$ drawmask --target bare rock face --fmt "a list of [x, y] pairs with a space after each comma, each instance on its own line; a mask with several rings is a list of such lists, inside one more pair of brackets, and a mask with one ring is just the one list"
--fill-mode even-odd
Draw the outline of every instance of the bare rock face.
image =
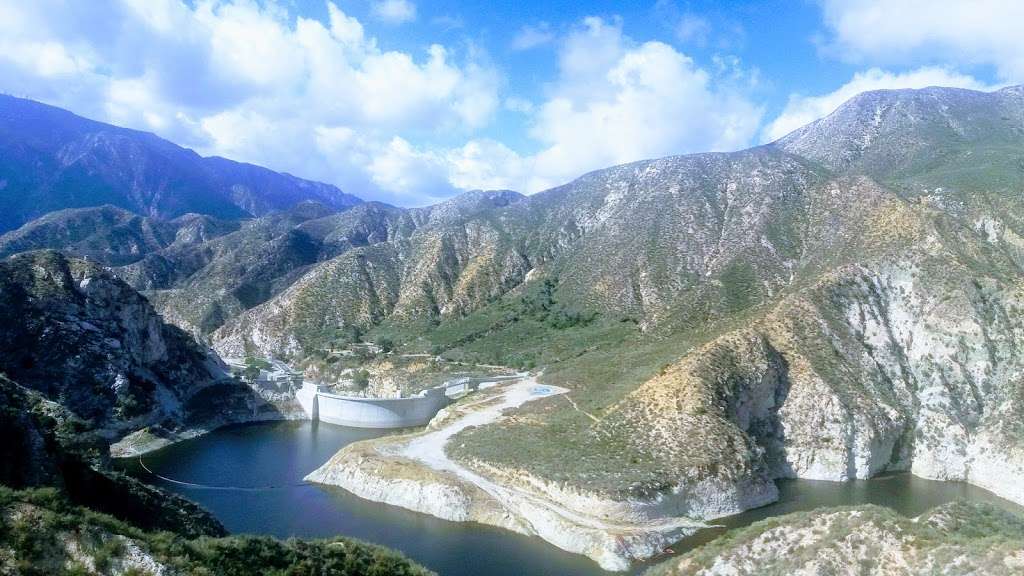
[[1024, 326], [1015, 311], [1024, 305], [1017, 287], [984, 277], [925, 252], [908, 261], [884, 259], [871, 266], [848, 266], [829, 274], [813, 286], [791, 295], [752, 327], [724, 335], [686, 356], [680, 363], [636, 390], [602, 424], [610, 433], [621, 434], [625, 428], [639, 450], [651, 445], [682, 470], [701, 469], [694, 456], [696, 445], [715, 446], [721, 462], [744, 462], [730, 473], [743, 477], [793, 477], [839, 481], [870, 477], [883, 471], [910, 470], [921, 477], [974, 482], [1020, 503], [1020, 455], [1024, 439], [1017, 431], [1021, 401], [1020, 379], [1024, 366], [1017, 348]]
[[1020, 139], [1024, 123], [1020, 113], [1024, 105], [1024, 92], [1017, 86], [988, 93], [962, 89], [932, 87], [918, 90], [882, 90], [864, 93], [852, 98], [830, 115], [795, 131], [774, 144], [799, 156], [812, 159], [836, 171], [854, 171], [874, 176], [909, 176], [928, 163], [941, 164], [952, 160], [941, 156], [962, 145], [983, 147]]
[[0, 264], [0, 322], [6, 327], [0, 334], [0, 372], [67, 409], [110, 442], [148, 426], [167, 433], [189, 429], [203, 429], [232, 421], [232, 413], [244, 420], [261, 411], [260, 416], [269, 417], [280, 412], [254, 390], [230, 378], [219, 361], [184, 331], [164, 323], [147, 300], [121, 281], [93, 264], [45, 251], [17, 255]]
[[586, 555], [608, 570], [626, 570], [634, 560], [652, 557], [682, 536], [693, 532], [700, 524], [685, 518], [666, 521], [663, 513], [652, 513], [648, 508], [658, 508], [662, 502], [617, 502], [597, 495], [562, 491], [557, 487], [522, 486], [529, 474], [517, 474], [514, 479], [506, 478], [499, 472], [486, 475], [485, 489], [452, 472], [424, 466], [419, 462], [388, 453], [391, 449], [386, 440], [354, 443], [341, 450], [329, 461], [306, 477], [307, 481], [341, 487], [365, 499], [402, 507], [452, 521], [482, 523], [541, 538], [563, 550]]

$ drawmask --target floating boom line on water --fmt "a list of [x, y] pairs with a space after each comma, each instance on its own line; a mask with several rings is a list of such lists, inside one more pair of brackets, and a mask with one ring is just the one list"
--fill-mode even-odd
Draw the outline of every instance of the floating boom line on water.
[[141, 455], [138, 458], [141, 468], [151, 475], [163, 481], [191, 488], [213, 490], [236, 491], [245, 491], [249, 492], [264, 491], [309, 485], [311, 483], [305, 481], [275, 485], [260, 486], [252, 487], [230, 486], [220, 486], [188, 482], [177, 480], [158, 474], [146, 465]]

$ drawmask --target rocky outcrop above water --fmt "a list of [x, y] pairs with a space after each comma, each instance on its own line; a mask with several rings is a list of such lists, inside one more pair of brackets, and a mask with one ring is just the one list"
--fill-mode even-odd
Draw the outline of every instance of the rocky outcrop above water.
[[289, 395], [252, 388], [230, 377], [218, 358], [181, 330], [163, 322], [146, 299], [100, 267], [53, 252], [43, 251], [18, 255], [0, 263], [0, 365], [0, 372], [74, 414], [90, 430], [111, 443], [143, 428], [154, 436], [172, 436], [203, 431], [232, 422], [301, 416], [301, 410]]
[[[363, 498], [403, 507], [453, 521], [476, 521], [539, 537], [567, 551], [584, 554], [610, 570], [625, 570], [633, 560], [655, 556], [668, 544], [704, 525], [698, 521], [672, 514], [680, 503], [680, 498], [660, 497], [652, 501], [617, 502], [596, 494], [567, 490], [539, 481], [524, 470], [502, 471], [484, 465], [467, 467], [450, 459], [445, 452], [449, 438], [468, 427], [483, 425], [505, 418], [505, 412], [535, 398], [536, 381], [530, 377], [522, 381], [501, 385], [439, 412], [426, 431], [398, 437], [388, 437], [355, 443], [345, 447], [328, 462], [306, 477], [308, 481], [339, 486]], [[710, 506], [717, 513], [738, 511], [737, 504], [722, 500], [717, 486], [703, 486], [700, 494], [683, 494], [683, 503], [692, 510], [695, 500]], [[747, 496], [760, 500], [744, 502], [739, 506], [761, 505], [775, 497], [774, 486], [765, 494]], [[563, 394], [565, 389], [546, 389], [545, 394]]]
[[109, 465], [105, 442], [90, 431], [88, 425], [62, 406], [0, 375], [0, 432], [4, 440], [0, 452], [4, 464], [0, 471], [0, 485], [16, 488], [33, 488], [46, 487], [59, 489], [73, 502], [107, 513], [145, 529], [168, 530], [190, 536], [226, 534], [223, 526], [208, 513], [185, 499], [113, 471]]
[[450, 521], [473, 521], [497, 526], [525, 533], [525, 528], [513, 518], [501, 513], [500, 505], [480, 489], [452, 474], [431, 469], [411, 460], [381, 454], [376, 448], [378, 442], [366, 441], [353, 444], [341, 450], [329, 461], [306, 477], [306, 481], [341, 487], [365, 499], [389, 504], [432, 515]]
[[887, 470], [908, 470], [923, 478], [968, 481], [1021, 503], [1021, 456], [1024, 438], [1020, 433], [1022, 360], [1017, 349], [1024, 327], [1017, 313], [1024, 305], [1018, 288], [952, 265], [947, 258], [923, 252], [910, 261], [883, 260], [874, 265], [843, 268], [787, 298], [762, 320], [712, 340], [636, 390], [599, 423], [601, 434], [629, 438], [635, 451], [654, 451], [670, 465], [694, 475], [708, 468], [709, 453], [719, 463], [744, 462], [742, 466], [713, 468], [716, 475], [738, 479], [793, 478], [839, 481], [868, 478]]
[[827, 509], [791, 514], [758, 522], [649, 570], [647, 576], [687, 576], [784, 574], [796, 576], [826, 574], [869, 576], [891, 576], [979, 574], [1015, 574], [1024, 572], [1024, 518], [985, 505], [954, 503], [941, 506], [912, 519], [900, 516], [890, 509], [873, 506]]
[[[456, 522], [478, 522], [541, 538], [562, 549], [590, 557], [607, 570], [625, 570], [636, 560], [658, 555], [668, 545], [695, 530], [701, 524], [684, 518], [674, 522], [663, 518], [643, 520], [645, 503], [622, 503], [579, 494], [570, 499], [559, 499], [549, 491], [524, 488], [508, 489], [508, 483], [497, 496], [450, 472], [435, 470], [416, 461], [381, 453], [391, 450], [380, 441], [368, 441], [351, 445], [343, 449], [321, 468], [306, 477], [308, 481], [337, 486], [365, 499], [397, 506]], [[487, 477], [497, 484], [505, 479]], [[600, 525], [592, 525], [595, 518], [600, 518]]]
[[736, 472], [748, 477], [761, 467], [772, 477], [792, 477], [841, 481], [872, 476], [883, 471], [907, 470], [926, 478], [970, 481], [1020, 503], [1022, 437], [1020, 427], [1022, 359], [1017, 348], [1024, 326], [1015, 311], [1024, 307], [1018, 288], [953, 265], [949, 259], [922, 252], [912, 262], [884, 260], [875, 265], [843, 268], [788, 298], [761, 321], [713, 340], [628, 396], [600, 425], [607, 434], [627, 434], [638, 451], [653, 445], [681, 469], [700, 469], [693, 448], [698, 445], [722, 444], [721, 454], [730, 454], [723, 440], [731, 434], [741, 434], [726, 462], [753, 457], [755, 468]]

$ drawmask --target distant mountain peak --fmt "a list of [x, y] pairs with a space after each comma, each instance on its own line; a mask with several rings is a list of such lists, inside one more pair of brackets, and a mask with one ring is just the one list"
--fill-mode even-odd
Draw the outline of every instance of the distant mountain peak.
[[333, 185], [303, 179], [250, 164], [217, 157], [205, 157], [151, 134], [86, 119], [58, 107], [0, 94], [0, 190], [5, 208], [0, 217], [0, 234], [45, 214], [60, 209], [112, 205], [140, 215], [169, 220], [191, 212], [222, 218], [250, 217], [291, 208], [304, 201], [314, 201], [334, 210], [345, 209], [361, 202], [359, 198], [345, 193]]
[[1024, 87], [1015, 86], [989, 92], [958, 88], [932, 87], [917, 89], [879, 90], [861, 93], [847, 101], [829, 115], [794, 131], [772, 145], [818, 162], [833, 170], [842, 171], [856, 170], [872, 175], [898, 176], [908, 170], [918, 169], [935, 160], [938, 154], [955, 153], [956, 147], [970, 143], [986, 143], [991, 146], [1024, 144]]

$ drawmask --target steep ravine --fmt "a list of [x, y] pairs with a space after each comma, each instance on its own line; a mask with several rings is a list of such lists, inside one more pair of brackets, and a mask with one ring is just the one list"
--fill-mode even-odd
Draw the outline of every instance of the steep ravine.
[[681, 437], [714, 438], [715, 426], [698, 426], [702, 420], [734, 426], [749, 438], [770, 476], [841, 481], [869, 477], [885, 471], [908, 470], [923, 478], [968, 481], [1019, 503], [1024, 501], [1024, 437], [1021, 433], [1021, 374], [1024, 367], [1016, 346], [1024, 334], [1019, 312], [1024, 304], [1019, 285], [977, 275], [968, 269], [924, 254], [910, 261], [884, 261], [873, 267], [848, 266], [826, 276], [819, 283], [788, 298], [752, 327], [726, 334], [683, 358], [679, 363], [630, 394], [600, 426], [609, 433], [627, 434], [636, 449], [667, 452], [666, 464], [686, 465], [685, 454], [673, 455]]
[[164, 322], [145, 298], [98, 265], [47, 250], [16, 255], [0, 262], [0, 367], [0, 371], [12, 380], [69, 410], [84, 422], [87, 428], [111, 444], [114, 456], [127, 456], [158, 448], [174, 440], [195, 436], [223, 425], [238, 422], [305, 417], [290, 391], [250, 386], [230, 376], [225, 365], [212, 353], [181, 330]]

